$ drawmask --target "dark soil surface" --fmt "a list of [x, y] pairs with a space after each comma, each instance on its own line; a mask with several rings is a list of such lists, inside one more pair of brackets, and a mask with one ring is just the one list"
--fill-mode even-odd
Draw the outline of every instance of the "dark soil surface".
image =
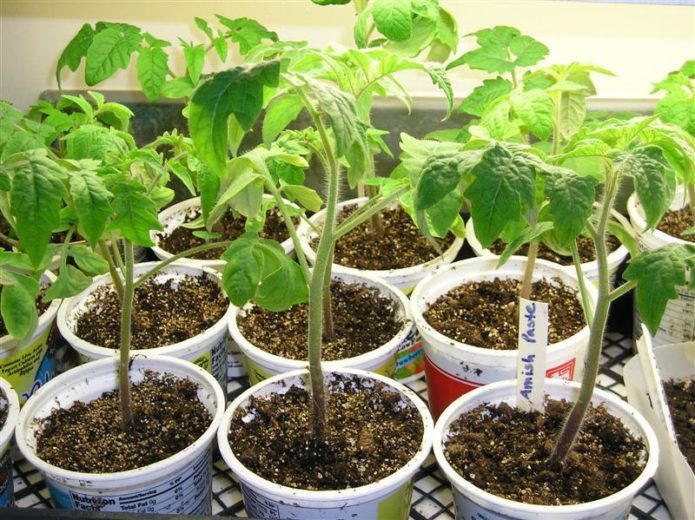
[[[425, 320], [439, 332], [450, 338], [470, 345], [497, 350], [513, 350], [517, 348], [518, 340], [518, 297], [520, 282], [516, 280], [496, 278], [492, 281], [468, 282], [453, 289], [436, 300], [424, 313]], [[531, 300], [550, 302], [548, 344], [557, 343], [579, 332], [585, 326], [582, 308], [575, 292], [555, 280], [551, 282], [540, 280], [532, 284]]]
[[145, 379], [132, 387], [132, 393], [134, 416], [133, 425], [126, 434], [121, 431], [118, 391], [114, 390], [89, 403], [75, 402], [70, 408], [57, 410], [42, 421], [42, 427], [37, 436], [37, 455], [43, 460], [64, 469], [89, 473], [110, 473], [135, 469], [160, 461], [181, 451], [200, 437], [210, 425], [212, 417], [197, 396], [198, 385], [191, 381], [173, 376], [148, 373]]
[[[397, 316], [397, 306], [390, 298], [381, 296], [378, 290], [359, 284], [348, 284], [334, 280], [331, 284], [332, 305], [334, 325], [334, 338], [331, 342], [324, 339], [322, 359], [328, 361], [354, 357], [376, 349], [393, 338], [402, 329], [402, 322]], [[290, 359], [301, 360], [307, 359], [308, 305], [299, 303], [286, 311], [274, 313], [256, 306], [240, 314], [237, 320], [240, 331], [249, 342], [273, 354]]]
[[671, 236], [679, 238], [686, 241], [695, 242], [695, 234], [684, 234], [684, 232], [694, 226], [695, 226], [695, 219], [688, 205], [676, 211], [671, 210], [667, 211], [663, 218], [657, 226], [658, 229]]
[[[595, 251], [592, 239], [588, 237], [580, 236], [577, 240], [577, 245], [581, 263], [586, 263], [596, 260]], [[564, 266], [573, 264], [572, 257], [561, 255], [557, 253], [541, 242], [538, 251], [538, 258], [548, 260]], [[619, 240], [612, 236], [608, 236], [606, 242], [609, 253], [613, 252], [621, 246]], [[490, 250], [497, 255], [501, 255], [506, 245], [504, 242], [498, 239], [490, 246]], [[516, 255], [525, 256], [528, 254], [529, 245], [525, 244], [517, 250]]]
[[0, 388], [0, 429], [2, 429], [6, 423], [9, 412], [9, 402], [7, 397], [4, 391]]
[[[159, 234], [159, 247], [166, 251], [175, 254], [206, 243], [204, 240], [193, 235], [194, 229], [178, 227], [169, 234]], [[245, 231], [246, 218], [242, 216], [235, 217], [231, 212], [227, 212], [213, 227], [213, 231], [221, 234], [219, 240], [233, 240], [242, 235]], [[261, 238], [271, 239], [282, 242], [289, 237], [286, 227], [278, 209], [274, 208], [267, 212], [264, 227], [260, 234]], [[211, 249], [193, 255], [189, 258], [213, 260], [219, 259], [224, 249]], [[193, 208], [193, 211], [186, 215], [185, 223], [191, 222], [200, 216], [200, 208]]]
[[[399, 395], [376, 382], [371, 389], [350, 376], [341, 376], [329, 384], [327, 390], [327, 436], [325, 444], [319, 445], [311, 437], [311, 400], [307, 391], [294, 386], [285, 394], [276, 394], [262, 398], [252, 398], [248, 406], [236, 411], [230, 425], [229, 440], [235, 454], [248, 469], [273, 482], [290, 487], [311, 490], [333, 490], [362, 486], [379, 480], [398, 470], [416, 454], [421, 444], [424, 430], [421, 417], [414, 405], [405, 406]], [[250, 414], [254, 417], [250, 422], [244, 418]]]
[[[382, 211], [383, 234], [379, 235], [372, 232], [368, 222], [354, 229], [339, 240], [335, 246], [334, 263], [344, 266], [365, 270], [385, 270], [405, 268], [425, 263], [439, 256], [419, 231], [408, 214], [399, 207]], [[442, 251], [449, 248], [456, 237], [450, 234], [443, 239], [436, 239]], [[350, 205], [343, 208], [338, 218], [339, 223], [357, 209], [357, 205]], [[318, 245], [318, 238], [312, 242], [312, 248], [316, 249]]]
[[[43, 295], [45, 291], [42, 288], [36, 301], [36, 306], [37, 312], [39, 317], [47, 310], [51, 303], [50, 301], [43, 301]], [[0, 316], [0, 338], [8, 334], [8, 332], [2, 316]]]
[[445, 456], [459, 474], [478, 487], [498, 496], [525, 503], [549, 505], [566, 505], [593, 501], [610, 495], [622, 489], [638, 477], [646, 463], [646, 448], [640, 440], [634, 438], [618, 419], [610, 415], [603, 407], [591, 408], [570, 454], [562, 466], [551, 467], [547, 461], [571, 404], [564, 401], [548, 400], [546, 404], [546, 413], [523, 412], [504, 403], [497, 405], [482, 405], [462, 416], [451, 425], [451, 436], [445, 447]]
[[695, 471], [695, 380], [691, 379], [687, 379], [679, 382], [673, 381], [664, 382], [664, 386], [677, 437], [679, 448], [686, 458], [691, 468]]
[[[203, 275], [195, 277], [186, 275], [176, 281], [172, 280], [160, 281], [151, 278], [135, 291], [133, 319], [132, 324], [132, 349], [146, 349], [169, 345], [183, 341], [203, 332], [219, 321], [228, 309], [229, 303], [216, 282]], [[92, 294], [88, 308], [77, 317], [75, 331], [76, 335], [92, 344], [115, 349], [119, 347], [121, 314], [119, 301], [111, 286], [102, 286]]]

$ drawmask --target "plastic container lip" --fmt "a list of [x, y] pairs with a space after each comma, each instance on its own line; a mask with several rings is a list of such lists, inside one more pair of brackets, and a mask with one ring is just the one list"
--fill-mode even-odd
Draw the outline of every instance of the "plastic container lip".
[[[368, 363], [378, 358], [404, 341], [408, 335], [414, 323], [409, 309], [408, 300], [403, 293], [394, 286], [382, 279], [361, 272], [357, 274], [349, 273], [333, 273], [333, 278], [361, 278], [376, 285], [380, 285], [392, 294], [393, 300], [397, 299], [401, 307], [401, 316], [403, 323], [397, 334], [386, 343], [371, 351], [349, 358], [322, 362], [322, 366], [328, 371], [332, 371], [342, 369], [346, 363], [355, 364]], [[266, 364], [290, 366], [292, 371], [308, 367], [308, 361], [285, 358], [268, 352], [251, 343], [242, 333], [238, 326], [236, 318], [242, 309], [232, 305], [232, 310], [228, 324], [229, 333], [240, 346], [253, 353], [254, 357], [263, 360]]]
[[[51, 323], [56, 316], [63, 301], [62, 299], [55, 299], [57, 300], [52, 300], [48, 307], [39, 317], [37, 327], [30, 340], [30, 342], [36, 338], [45, 331], [46, 327]], [[19, 346], [19, 341], [9, 335], [7, 335], [0, 337], [0, 359], [4, 352], [13, 350]], [[55, 282], [56, 277], [51, 271], [45, 271], [42, 275], [42, 282], [46, 280], [51, 283]]]
[[0, 390], [7, 402], [8, 410], [8, 414], [5, 423], [0, 431], [0, 456], [9, 443], [14, 433], [17, 420], [20, 410], [18, 396], [10, 384], [4, 379], [0, 377]]
[[429, 454], [431, 449], [434, 424], [426, 404], [411, 390], [395, 380], [373, 373], [358, 369], [342, 368], [330, 372], [354, 374], [364, 378], [377, 380], [396, 390], [417, 408], [423, 421], [423, 438], [417, 453], [402, 467], [390, 475], [376, 482], [355, 488], [340, 490], [305, 490], [289, 487], [274, 483], [259, 476], [249, 470], [235, 457], [227, 438], [231, 415], [255, 393], [263, 387], [272, 385], [283, 380], [300, 377], [306, 385], [309, 370], [303, 369], [276, 375], [248, 389], [234, 400], [229, 406], [222, 419], [222, 423], [218, 431], [218, 444], [223, 457], [232, 471], [238, 474], [241, 480], [245, 480], [265, 492], [290, 496], [294, 499], [313, 501], [327, 501], [355, 500], [372, 495], [376, 497], [384, 495], [384, 491], [394, 487], [402, 482], [407, 481], [414, 468], [419, 468]]
[[[628, 199], [627, 206], [628, 213], [631, 219], [640, 233], [651, 235], [656, 239], [666, 244], [678, 243], [679, 244], [693, 244], [691, 242], [675, 237], [657, 229], [646, 231], [647, 226], [644, 211], [637, 197], [637, 193], [633, 193]], [[674, 210], [682, 208], [686, 204], [685, 195], [685, 189], [681, 187], [677, 189], [674, 199], [669, 209]]]
[[[151, 361], [153, 366], [141, 369], [158, 368], [168, 365], [174, 367], [175, 375], [184, 377], [180, 374], [199, 377], [205, 385], [199, 392], [212, 390], [211, 398], [216, 405], [210, 424], [203, 434], [190, 445], [177, 453], [163, 460], [135, 469], [111, 473], [86, 473], [63, 469], [47, 462], [37, 456], [33, 447], [28, 444], [22, 432], [33, 432], [36, 427], [36, 417], [33, 410], [48, 407], [57, 408], [61, 388], [65, 379], [79, 380], [85, 377], [82, 372], [94, 371], [90, 379], [102, 380], [98, 376], [113, 374], [115, 361], [112, 357], [89, 362], [53, 379], [40, 388], [25, 405], [19, 415], [16, 428], [17, 433], [16, 438], [18, 447], [26, 459], [38, 470], [59, 479], [76, 481], [87, 480], [94, 484], [114, 483], [114, 481], [129, 480], [136, 484], [138, 480], [147, 481], [169, 472], [171, 467], [179, 465], [197, 451], [199, 447], [212, 441], [224, 413], [224, 395], [219, 385], [213, 376], [201, 368], [189, 362], [167, 356], [153, 355], [138, 355], [135, 359], [144, 362]], [[56, 407], [48, 404], [51, 399], [55, 399]], [[105, 388], [105, 392], [114, 388]], [[72, 375], [69, 379], [62, 377]]]
[[[439, 256], [424, 263], [404, 268], [400, 268], [380, 270], [366, 270], [334, 264], [332, 264], [345, 272], [354, 272], [365, 273], [374, 277], [394, 276], [409, 277], [417, 274], [424, 269], [438, 265], [443, 262]], [[316, 253], [310, 246], [309, 241], [315, 234], [311, 228], [306, 223], [302, 221], [297, 230], [303, 250], [309, 261], [313, 263], [315, 259]], [[449, 257], [453, 260], [456, 254], [463, 244], [463, 239], [456, 237], [452, 244], [443, 254], [444, 257]], [[369, 199], [364, 197], [343, 201], [338, 204], [339, 209], [347, 205], [356, 204], [362, 204]], [[312, 223], [321, 222], [326, 210], [322, 210], [311, 217]]]
[[[108, 273], [94, 279], [92, 285], [81, 293], [66, 300], [58, 311], [57, 324], [61, 334], [70, 345], [93, 353], [97, 355], [106, 357], [115, 355], [118, 349], [112, 349], [90, 343], [77, 336], [68, 322], [70, 317], [81, 309], [88, 300], [90, 295], [97, 287], [108, 284], [111, 277]], [[132, 354], [138, 354], [171, 355], [172, 350], [177, 351], [195, 347], [200, 343], [210, 341], [225, 329], [227, 321], [232, 314], [231, 303], [224, 314], [213, 326], [199, 334], [180, 342], [149, 349], [133, 349]], [[210, 267], [202, 267], [174, 262], [168, 266], [159, 274], [166, 275], [167, 271], [177, 270], [185, 274], [190, 274], [194, 272], [204, 273], [213, 279], [221, 283], [220, 274]], [[161, 263], [155, 262], [140, 263], [135, 265], [135, 273], [138, 274]]]
[[[441, 469], [454, 486], [473, 496], [498, 505], [506, 510], [513, 510], [523, 514], [541, 515], [537, 518], [556, 518], [551, 515], [566, 515], [577, 514], [576, 519], [586, 518], [592, 509], [609, 508], [636, 495], [655, 472], [658, 464], [658, 446], [655, 434], [644, 418], [633, 410], [626, 402], [608, 392], [598, 389], [594, 390], [593, 402], [603, 402], [618, 410], [621, 415], [627, 416], [638, 424], [643, 441], [647, 446], [648, 453], [646, 465], [639, 477], [617, 493], [601, 499], [581, 504], [554, 506], [542, 506], [518, 502], [496, 496], [475, 486], [460, 476], [447, 460], [443, 450], [443, 440], [448, 438], [448, 427], [468, 401], [499, 402], [505, 398], [489, 398], [484, 401], [478, 395], [504, 392], [513, 393], [516, 383], [513, 379], [489, 384], [467, 393], [457, 399], [442, 413], [435, 426], [433, 450]], [[546, 379], [546, 387], [569, 388], [568, 393], [576, 394], [580, 387], [579, 383], [554, 379]]]
[[[430, 295], [435, 291], [429, 290], [431, 281], [456, 271], [465, 261], [471, 265], [475, 262], [492, 266], [496, 263], [496, 258], [492, 257], [482, 256], [441, 266], [421, 280], [414, 290], [411, 296], [411, 309], [413, 318], [418, 328], [425, 331], [441, 344], [445, 344], [459, 353], [465, 353], [471, 350], [487, 357], [501, 359], [516, 355], [517, 349], [503, 350], [488, 349], [460, 342], [446, 336], [430, 325], [424, 318], [425, 305], [434, 299]], [[547, 346], [547, 353], [552, 354], [565, 349], [570, 345], [576, 343], [583, 336], [588, 336], [589, 332], [588, 326], [584, 326], [579, 332], [559, 342]], [[564, 277], [573, 278], [572, 274], [563, 272], [556, 264], [541, 259], [536, 260], [537, 272], [543, 267], [557, 271]], [[526, 263], [526, 257], [512, 256], [509, 262], [495, 272], [497, 276], [502, 276], [506, 272], [512, 271], [513, 261]], [[446, 281], [439, 283], [437, 287], [446, 287], [444, 293], [464, 283], [459, 279], [455, 279], [450, 283]], [[586, 286], [594, 307], [597, 299], [597, 289], [590, 284]]]
[[[494, 253], [489, 249], [483, 248], [474, 232], [473, 221], [471, 217], [466, 224], [466, 238], [471, 247], [478, 256], [487, 256], [498, 258], [500, 257]], [[617, 270], [620, 264], [627, 256], [629, 252], [622, 243], [617, 249], [608, 254], [607, 260], [609, 265], [612, 270]], [[598, 264], [597, 259], [589, 262], [585, 262], [581, 264], [582, 269], [585, 274], [595, 274], [597, 277]], [[574, 265], [558, 265], [564, 270], [568, 270], [574, 272]]]

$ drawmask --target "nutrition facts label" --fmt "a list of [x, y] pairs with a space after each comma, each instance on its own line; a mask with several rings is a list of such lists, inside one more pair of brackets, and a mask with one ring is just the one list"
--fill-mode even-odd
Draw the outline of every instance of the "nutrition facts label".
[[210, 449], [205, 451], [195, 462], [182, 470], [179, 474], [152, 487], [133, 493], [118, 495], [80, 493], [53, 482], [47, 482], [56, 506], [64, 508], [97, 511], [207, 515], [211, 514], [211, 466], [212, 462]]

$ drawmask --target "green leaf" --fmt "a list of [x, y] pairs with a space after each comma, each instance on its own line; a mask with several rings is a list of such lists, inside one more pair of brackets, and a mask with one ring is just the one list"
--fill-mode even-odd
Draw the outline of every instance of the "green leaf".
[[0, 294], [0, 311], [6, 328], [10, 335], [23, 341], [28, 340], [38, 325], [38, 319], [35, 301], [39, 291], [38, 281], [28, 276], [8, 271], [4, 275], [2, 290]]
[[115, 156], [122, 152], [127, 151], [128, 146], [119, 134], [115, 133], [104, 127], [96, 125], [83, 125], [65, 137], [66, 147], [67, 151], [66, 158], [73, 159], [94, 159], [103, 161], [110, 156]]
[[372, 9], [372, 14], [377, 30], [387, 38], [393, 41], [403, 41], [410, 38], [412, 30], [411, 8], [409, 0], [375, 0]]
[[255, 300], [257, 304], [271, 311], [285, 310], [295, 304], [307, 301], [308, 291], [299, 266], [287, 256], [282, 248], [277, 242], [265, 239], [242, 236], [233, 242], [222, 258], [227, 261], [223, 275], [223, 288], [234, 305], [241, 307], [251, 300]]
[[635, 187], [640, 203], [645, 211], [646, 221], [648, 229], [654, 228], [669, 207], [673, 198], [675, 187], [675, 180], [672, 170], [666, 168], [663, 163], [663, 156], [658, 148], [652, 146], [635, 149], [626, 154], [621, 155], [615, 162], [616, 171], [632, 177], [635, 183]]
[[45, 148], [45, 144], [36, 136], [27, 132], [20, 131], [13, 134], [6, 143], [2, 150], [2, 154], [0, 156], [0, 161], [3, 162], [13, 155], [23, 152]]
[[109, 201], [112, 194], [107, 190], [103, 180], [93, 171], [83, 169], [69, 172], [70, 192], [74, 201], [75, 211], [78, 217], [80, 226], [85, 237], [93, 247], [102, 236], [112, 211]]
[[137, 69], [138, 79], [142, 88], [143, 92], [151, 102], [159, 98], [162, 88], [165, 83], [168, 72], [168, 56], [164, 50], [159, 47], [140, 48], [137, 63]]
[[200, 157], [217, 172], [223, 171], [227, 157], [228, 117], [233, 114], [243, 129], [248, 131], [256, 120], [263, 106], [264, 86], [277, 86], [280, 68], [278, 60], [237, 68], [217, 74], [203, 83], [196, 91], [191, 99], [189, 115], [189, 124], [191, 135]]
[[549, 95], [545, 91], [536, 89], [527, 91], [519, 90], [513, 91], [510, 97], [511, 106], [515, 113], [534, 135], [543, 140], [547, 139], [551, 135], [553, 127], [552, 115], [553, 111], [553, 103]]
[[275, 139], [280, 132], [286, 128], [288, 124], [295, 120], [303, 108], [301, 101], [298, 95], [294, 94], [286, 94], [281, 96], [274, 98], [266, 110], [263, 122], [263, 140], [266, 146], [270, 146], [271, 142]]
[[582, 176], [571, 170], [558, 168], [546, 177], [544, 191], [549, 203], [548, 209], [553, 221], [556, 234], [562, 245], [567, 249], [583, 230], [592, 213], [593, 206], [595, 199], [595, 190], [596, 180], [590, 177]]
[[207, 21], [199, 17], [194, 17], [194, 21], [197, 27], [207, 35], [211, 40], [214, 39], [213, 31]]
[[576, 92], [563, 92], [560, 96], [560, 108], [557, 122], [560, 135], [565, 139], [569, 139], [583, 124], [586, 114], [586, 90]]
[[505, 140], [517, 131], [516, 127], [512, 126], [509, 115], [511, 108], [510, 102], [503, 98], [501, 98], [491, 104], [488, 110], [482, 117], [480, 122], [483, 127], [488, 130], [491, 137], [497, 140]]
[[637, 282], [636, 293], [636, 304], [641, 318], [652, 334], [656, 334], [668, 301], [678, 297], [676, 287], [688, 285], [688, 275], [692, 284], [693, 271], [695, 273], [695, 246], [690, 244], [672, 244], [653, 251], [646, 252], [631, 260], [629, 265], [623, 276], [627, 280]]
[[142, 37], [139, 31], [131, 26], [119, 27], [113, 25], [95, 34], [86, 55], [85, 80], [88, 86], [92, 86], [110, 77], [119, 69], [127, 68], [131, 55], [138, 47]]
[[540, 222], [537, 226], [524, 228], [522, 232], [506, 245], [505, 248], [500, 256], [496, 267], [498, 268], [504, 265], [515, 252], [523, 245], [539, 238], [545, 233], [553, 229], [553, 222]]
[[61, 269], [57, 278], [46, 291], [44, 298], [47, 301], [72, 297], [80, 293], [89, 287], [92, 282], [92, 278], [86, 275], [72, 265], [64, 265]]
[[445, 237], [459, 216], [463, 202], [463, 196], [457, 191], [450, 191], [441, 199], [437, 203], [430, 207], [425, 212], [426, 220], [431, 233], [434, 237]]
[[433, 83], [440, 88], [447, 98], [447, 112], [445, 118], [449, 118], [453, 110], [454, 99], [452, 86], [450, 81], [443, 66], [430, 64], [424, 66], [424, 70], [428, 73]]
[[299, 202], [297, 203], [313, 212], [319, 211], [323, 205], [323, 201], [316, 191], [308, 187], [298, 185], [286, 184], [282, 186], [282, 191], [287, 195], [290, 200]]
[[637, 257], [640, 253], [639, 243], [636, 235], [631, 225], [624, 225], [614, 220], [609, 220], [607, 224], [607, 230], [609, 234], [615, 236], [628, 250], [631, 257]]
[[190, 97], [195, 87], [191, 81], [187, 76], [181, 77], [166, 81], [161, 88], [161, 95], [168, 98], [175, 98], [173, 99]]
[[356, 141], [367, 147], [366, 126], [360, 124], [354, 99], [331, 85], [317, 83], [310, 85], [320, 108], [328, 117], [335, 136], [336, 146], [336, 152], [339, 157], [346, 155]]
[[145, 247], [150, 247], [154, 245], [150, 237], [150, 230], [163, 230], [157, 216], [157, 206], [147, 197], [145, 187], [133, 180], [122, 178], [118, 178], [109, 187], [113, 195], [112, 205], [114, 212], [114, 217], [109, 229], [119, 229], [123, 236], [137, 245]]
[[369, 10], [363, 10], [358, 16], [356, 20], [355, 24], [353, 28], [353, 36], [356, 46], [361, 49], [368, 47], [367, 25], [369, 18], [370, 13]]
[[457, 187], [460, 181], [460, 174], [458, 168], [459, 162], [456, 156], [437, 156], [428, 158], [425, 164], [416, 186], [414, 205], [415, 211], [425, 210], [440, 202], [444, 197]]
[[30, 272], [34, 270], [34, 266], [26, 254], [13, 251], [7, 251], [0, 249], [0, 271], [9, 268], [13, 270], [27, 271]]
[[511, 51], [516, 57], [513, 64], [517, 67], [526, 67], [534, 65], [543, 59], [548, 54], [549, 50], [545, 45], [528, 36], [522, 35], [513, 38], [509, 43], [509, 47]]
[[229, 161], [225, 175], [226, 182], [222, 185], [223, 191], [212, 210], [210, 219], [214, 221], [226, 212], [228, 203], [237, 196], [252, 183], [262, 179], [261, 175], [254, 170], [253, 163], [246, 157], [242, 156]]
[[228, 52], [228, 44], [222, 32], [220, 30], [220, 36], [212, 40], [213, 45], [217, 54], [222, 62], [224, 62], [227, 60]]
[[474, 180], [464, 194], [471, 201], [471, 213], [474, 220], [475, 232], [483, 247], [488, 247], [500, 234], [509, 221], [521, 221], [523, 213], [535, 205], [535, 171], [524, 159], [514, 156], [498, 144], [484, 153], [481, 161], [473, 169]]
[[204, 220], [207, 221], [215, 205], [220, 187], [220, 177], [213, 172], [206, 165], [201, 165], [198, 171], [198, 185], [201, 201], [201, 207]]
[[230, 30], [230, 36], [231, 40], [239, 45], [239, 49], [242, 56], [246, 56], [252, 49], [260, 44], [265, 40], [269, 40], [275, 42], [279, 41], [277, 33], [270, 31], [253, 19], [246, 18], [230, 19], [220, 15], [216, 15], [219, 21]]
[[82, 245], [72, 245], [68, 250], [68, 255], [72, 257], [77, 265], [83, 272], [97, 275], [104, 274], [109, 271], [109, 264], [104, 258], [87, 247]]
[[459, 112], [464, 112], [479, 117], [483, 115], [489, 105], [497, 99], [511, 92], [513, 87], [511, 82], [500, 77], [484, 80], [482, 85], [475, 88], [468, 97], [464, 99], [459, 108]]
[[199, 79], [204, 67], [206, 51], [205, 50], [205, 46], [201, 44], [197, 45], [184, 44], [184, 55], [187, 67], [188, 75], [191, 81], [194, 85], [198, 83]]
[[87, 52], [93, 40], [95, 33], [90, 24], [84, 24], [78, 32], [68, 44], [62, 52], [57, 64], [55, 74], [59, 89], [61, 89], [60, 75], [63, 68], [67, 65], [71, 71], [75, 72], [79, 66], [82, 58], [87, 56]]
[[53, 230], [58, 227], [60, 220], [59, 214], [62, 198], [65, 194], [65, 188], [63, 182], [65, 171], [59, 166], [45, 157], [39, 156], [33, 156], [27, 164], [15, 170], [10, 196], [12, 214], [16, 221], [16, 230], [22, 249], [26, 251], [34, 265], [38, 266], [42, 260]]

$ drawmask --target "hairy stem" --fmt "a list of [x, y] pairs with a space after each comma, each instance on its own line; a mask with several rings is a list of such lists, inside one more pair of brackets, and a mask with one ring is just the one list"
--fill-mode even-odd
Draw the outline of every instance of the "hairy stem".
[[687, 189], [689, 202], [689, 205], [694, 222], [695, 220], [695, 185], [690, 184]]
[[407, 191], [405, 187], [385, 197], [371, 200], [354, 212], [337, 226], [335, 230], [335, 239], [339, 239], [371, 218], [372, 214], [381, 212], [384, 208], [389, 206], [393, 202], [397, 200], [401, 195]]
[[330, 166], [327, 172], [327, 188], [326, 217], [318, 245], [314, 268], [309, 289], [309, 314], [308, 335], [309, 367], [312, 391], [312, 431], [314, 440], [319, 446], [326, 443], [326, 403], [323, 372], [321, 362], [323, 327], [323, 313], [330, 309], [324, 309], [325, 276], [330, 273], [331, 253], [335, 242], [334, 231], [337, 210], [339, 183], [339, 165], [323, 122], [303, 90], [299, 87], [298, 92], [302, 98], [303, 103], [317, 128]]
[[522, 284], [519, 295], [521, 298], [530, 299], [533, 274], [535, 266], [539, 245], [538, 239], [530, 242]]
[[323, 300], [323, 306], [324, 310], [323, 315], [323, 328], [322, 339], [326, 342], [330, 342], [334, 340], [335, 336], [331, 296], [332, 266], [334, 255], [334, 248], [332, 246], [326, 266], [326, 272], [324, 275]]
[[591, 306], [586, 284], [586, 280], [581, 266], [581, 262], [576, 241], [574, 241], [571, 247], [573, 263], [575, 268], [575, 272], [577, 276], [580, 290], [580, 293], [585, 321], [587, 325], [591, 323], [593, 318]]
[[124, 294], [124, 288], [114, 260], [104, 240], [99, 240], [98, 245], [102, 255], [107, 262], [113, 285], [118, 298], [121, 303], [123, 302]]
[[134, 270], [133, 243], [126, 239], [125, 244], [125, 288], [121, 308], [122, 313], [120, 327], [119, 389], [121, 416], [121, 427], [123, 432], [127, 432], [132, 424], [133, 414], [131, 402], [131, 397], [129, 377], [129, 354], [131, 342], [131, 314], [133, 306], [134, 286]]
[[11, 238], [4, 234], [4, 233], [0, 232], [0, 243], [3, 243], [11, 247], [18, 247], [20, 243], [16, 240]]
[[598, 265], [598, 299], [591, 326], [583, 377], [579, 394], [558, 438], [549, 462], [553, 464], [561, 464], [566, 458], [578, 434], [585, 415], [591, 402], [600, 364], [601, 349], [611, 301], [610, 296], [610, 278], [607, 259], [606, 230], [608, 221], [615, 196], [616, 179], [611, 171], [607, 172], [606, 192], [600, 208], [600, 215], [594, 243]]

